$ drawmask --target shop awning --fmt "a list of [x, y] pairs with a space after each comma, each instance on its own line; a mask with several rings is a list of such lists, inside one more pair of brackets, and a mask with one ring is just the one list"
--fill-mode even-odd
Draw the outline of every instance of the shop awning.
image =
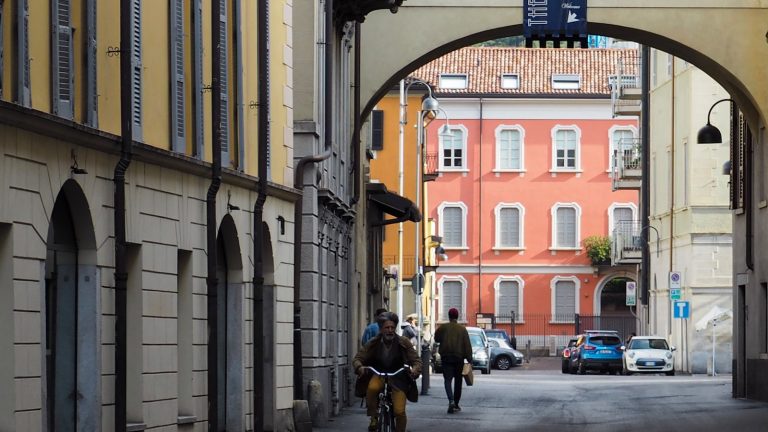
[[395, 219], [386, 219], [375, 225], [385, 225], [408, 221], [417, 222], [421, 221], [421, 214], [418, 208], [412, 201], [393, 192], [389, 192], [384, 184], [378, 183], [369, 183], [366, 188], [368, 199], [385, 213], [395, 217]]

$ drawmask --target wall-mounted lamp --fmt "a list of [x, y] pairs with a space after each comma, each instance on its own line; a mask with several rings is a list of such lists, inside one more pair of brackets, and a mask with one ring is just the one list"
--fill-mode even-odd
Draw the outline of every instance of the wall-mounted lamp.
[[285, 218], [282, 216], [278, 216], [277, 218], [280, 234], [280, 235], [284, 235], [285, 233]]
[[84, 169], [80, 168], [79, 168], [76, 156], [76, 152], [73, 148], [71, 151], [72, 164], [70, 168], [70, 172], [73, 174], [80, 175], [89, 173]]
[[448, 257], [444, 248], [441, 244], [435, 248], [435, 253], [438, 258], [444, 261], [445, 261], [449, 258]]
[[712, 125], [710, 119], [713, 108], [720, 103], [725, 101], [729, 101], [735, 104], [735, 101], [729, 98], [716, 101], [710, 108], [708, 114], [707, 120], [707, 124], [699, 130], [697, 137], [697, 142], [700, 144], [705, 144], [722, 143], [722, 135], [719, 129]]
[[725, 175], [731, 175], [732, 167], [732, 162], [729, 160], [723, 164], [722, 170], [722, 174]]
[[228, 213], [232, 211], [240, 210], [240, 207], [230, 203], [231, 197], [231, 192], [229, 189], [228, 192], [227, 209]]

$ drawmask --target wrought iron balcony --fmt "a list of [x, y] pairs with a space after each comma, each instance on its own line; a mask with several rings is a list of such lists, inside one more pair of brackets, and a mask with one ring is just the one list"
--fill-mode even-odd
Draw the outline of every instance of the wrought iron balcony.
[[439, 175], [438, 168], [438, 152], [426, 152], [424, 163], [423, 180], [425, 182], [433, 181], [437, 179]]
[[622, 139], [617, 143], [612, 156], [612, 190], [629, 189], [639, 189], [641, 186], [641, 182], [643, 174], [641, 141], [638, 137], [637, 138]]
[[639, 116], [641, 112], [642, 86], [640, 76], [641, 65], [639, 60], [633, 61], [628, 61], [624, 59], [619, 59], [616, 66], [616, 74], [610, 78], [612, 108], [614, 117], [621, 116]]
[[615, 227], [612, 236], [613, 241], [612, 250], [612, 259], [614, 264], [637, 264], [641, 262], [642, 252], [644, 244], [641, 232], [642, 226], [641, 221], [625, 220], [615, 222]]

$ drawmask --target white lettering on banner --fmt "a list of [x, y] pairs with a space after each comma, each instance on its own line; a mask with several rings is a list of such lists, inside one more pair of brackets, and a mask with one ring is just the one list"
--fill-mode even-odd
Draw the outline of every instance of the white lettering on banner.
[[564, 3], [560, 6], [564, 9], [581, 9], [581, 6], [575, 5], [577, 6], [572, 5], [572, 3]]
[[535, 20], [529, 18], [546, 18], [548, 14], [547, 6], [548, 0], [527, 0], [527, 7], [529, 19], [527, 20], [528, 26], [535, 25], [547, 25], [549, 20]]

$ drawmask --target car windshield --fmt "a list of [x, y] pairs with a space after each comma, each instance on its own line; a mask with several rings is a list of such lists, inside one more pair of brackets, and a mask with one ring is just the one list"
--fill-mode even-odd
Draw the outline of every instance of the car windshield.
[[511, 349], [511, 346], [503, 339], [489, 339], [489, 342], [494, 342], [498, 347], [503, 348]]
[[484, 344], [481, 335], [477, 334], [470, 334], [470, 341], [473, 348], [484, 348]]
[[489, 337], [500, 338], [504, 338], [505, 334], [506, 333], [502, 330], [485, 330], [487, 336]]
[[654, 349], [667, 350], [669, 349], [666, 340], [662, 339], [633, 339], [630, 343], [630, 349]]
[[617, 336], [603, 335], [595, 335], [590, 338], [590, 342], [597, 345], [621, 345], [621, 340]]

